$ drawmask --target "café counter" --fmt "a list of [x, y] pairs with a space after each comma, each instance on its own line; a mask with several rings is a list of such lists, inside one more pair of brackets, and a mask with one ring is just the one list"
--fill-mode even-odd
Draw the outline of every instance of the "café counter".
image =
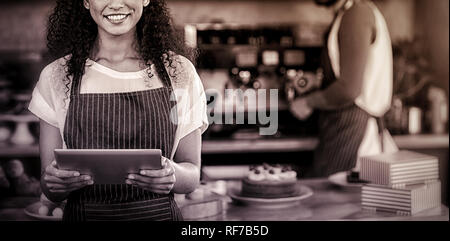
[[[306, 221], [329, 220], [352, 220], [356, 221], [360, 220], [387, 221], [449, 221], [449, 215], [448, 208], [443, 205], [439, 207], [423, 211], [411, 216], [404, 216], [391, 213], [375, 212], [362, 210], [360, 201], [361, 195], [361, 188], [336, 185], [327, 179], [301, 179], [298, 184], [312, 189], [313, 194], [307, 198], [300, 200], [297, 205], [283, 208], [268, 208], [262, 209], [239, 204], [234, 202], [228, 197], [224, 197], [224, 206], [223, 210], [220, 214], [208, 217], [200, 218], [194, 220], [215, 221]], [[15, 198], [13, 206], [10, 199], [9, 207], [0, 209], [0, 220], [4, 221], [9, 220], [18, 220], [29, 221], [38, 219], [27, 216], [24, 212], [24, 207], [37, 201], [37, 198]], [[236, 187], [240, 181], [227, 181], [228, 188]], [[6, 205], [5, 200], [2, 205]]]

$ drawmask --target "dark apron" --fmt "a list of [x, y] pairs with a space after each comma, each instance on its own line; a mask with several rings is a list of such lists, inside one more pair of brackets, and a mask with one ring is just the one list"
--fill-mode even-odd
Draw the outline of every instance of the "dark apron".
[[[150, 90], [122, 93], [99, 94], [99, 93], [80, 94], [80, 81], [72, 82], [70, 101], [64, 129], [64, 139], [68, 149], [161, 149], [163, 156], [170, 157], [174, 142], [176, 127], [170, 119], [170, 110], [177, 104], [169, 99], [173, 88], [166, 71], [163, 80], [164, 87]], [[173, 192], [167, 195], [157, 194], [132, 185], [125, 184], [99, 184], [95, 184], [72, 192], [68, 197], [63, 216], [63, 221], [122, 220], [182, 220], [182, 215], [174, 199]]]
[[[329, 111], [321, 110], [319, 113], [318, 125], [319, 131], [319, 144], [314, 153], [314, 160], [311, 171], [306, 176], [321, 177], [344, 171], [349, 171], [356, 166], [358, 150], [363, 140], [370, 115], [353, 103], [352, 105], [344, 108]], [[322, 66], [324, 71], [324, 75], [322, 89], [326, 88], [336, 80], [331, 64], [328, 52], [327, 42], [328, 38], [328, 33], [325, 39], [325, 46], [322, 55]]]

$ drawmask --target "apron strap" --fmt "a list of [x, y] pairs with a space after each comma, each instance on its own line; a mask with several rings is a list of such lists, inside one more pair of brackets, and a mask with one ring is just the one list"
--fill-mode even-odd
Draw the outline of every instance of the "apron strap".
[[[170, 91], [172, 91], [172, 87], [171, 80], [164, 65], [162, 60], [158, 61], [156, 61], [155, 65], [157, 65], [158, 69], [164, 70], [162, 71], [162, 75], [164, 76], [161, 76], [163, 83]], [[71, 95], [76, 95], [80, 93], [81, 89], [81, 79], [83, 78], [79, 77], [81, 78], [72, 78], [70, 91]], [[84, 69], [85, 65], [85, 63], [83, 67]]]
[[[72, 95], [70, 96], [79, 94], [81, 90], [81, 82], [82, 76], [78, 77], [80, 78], [76, 78], [73, 75], [71, 83], [71, 85], [70, 94]], [[87, 60], [85, 60], [82, 65], [82, 69], [86, 69], [85, 68]]]
[[82, 78], [72, 78], [71, 85], [71, 92], [70, 90], [71, 96], [76, 95], [80, 93], [81, 79]]
[[162, 60], [156, 61], [155, 65], [157, 66], [157, 69], [160, 69], [162, 73], [163, 76], [161, 76], [163, 83], [171, 92], [172, 90], [172, 85], [170, 77], [165, 66], [163, 62], [164, 60], [160, 59]]
[[377, 123], [379, 136], [380, 136], [381, 152], [384, 153], [384, 131], [385, 129], [384, 116], [380, 116], [382, 117], [373, 117], [376, 119]]

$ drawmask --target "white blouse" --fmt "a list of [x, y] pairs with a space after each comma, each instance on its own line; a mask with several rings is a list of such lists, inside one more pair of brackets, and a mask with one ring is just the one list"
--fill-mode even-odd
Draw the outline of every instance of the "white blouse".
[[[202, 133], [208, 128], [208, 122], [206, 104], [206, 97], [202, 82], [193, 65], [187, 58], [179, 55], [174, 57], [173, 64], [176, 64], [175, 69], [165, 67], [169, 73], [174, 91], [173, 100], [176, 100], [177, 116], [176, 122], [178, 126], [176, 131], [174, 143], [170, 159], [174, 157], [180, 140], [193, 131], [200, 128]], [[29, 105], [28, 109], [40, 119], [58, 128], [60, 132], [63, 143], [63, 148], [67, 148], [63, 135], [65, 121], [70, 99], [70, 90], [71, 82], [65, 81], [65, 58], [60, 58], [45, 67], [41, 73], [40, 77], [32, 94], [32, 99]], [[85, 72], [82, 78], [80, 90], [80, 94], [89, 93], [112, 93], [141, 91], [163, 87], [162, 81], [157, 77], [154, 65], [151, 65], [150, 70], [155, 75], [151, 78], [148, 77], [148, 68], [135, 72], [120, 72], [107, 67], [88, 59], [86, 63]]]

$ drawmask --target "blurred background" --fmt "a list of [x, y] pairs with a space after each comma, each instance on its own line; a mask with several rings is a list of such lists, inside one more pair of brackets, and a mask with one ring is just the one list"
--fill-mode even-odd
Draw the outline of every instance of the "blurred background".
[[[176, 28], [185, 36], [186, 44], [199, 49], [199, 57], [194, 61], [209, 98], [215, 98], [215, 105], [226, 105], [228, 100], [223, 89], [279, 89], [278, 132], [272, 136], [262, 136], [258, 133], [260, 125], [212, 124], [203, 137], [202, 158], [202, 180], [234, 178], [242, 174], [247, 165], [259, 163], [287, 163], [293, 165], [302, 177], [302, 169], [311, 164], [313, 151], [317, 143], [316, 114], [305, 121], [296, 120], [288, 110], [286, 103], [293, 94], [288, 84], [294, 75], [320, 75], [319, 60], [325, 34], [333, 18], [333, 12], [329, 9], [317, 7], [312, 0], [167, 0]], [[447, 204], [448, 133], [449, 53], [449, 0], [376, 0], [376, 4], [386, 19], [392, 39], [394, 54], [394, 95], [392, 107], [386, 117], [387, 126], [400, 148], [418, 151], [439, 157], [444, 204]], [[39, 180], [40, 170], [38, 139], [38, 122], [26, 109], [33, 88], [43, 67], [51, 61], [46, 54], [46, 19], [55, 4], [52, 0], [1, 0], [0, 6], [0, 166], [4, 168], [0, 174], [1, 196], [35, 196], [37, 186], [21, 186], [18, 178], [24, 175], [30, 180]], [[249, 113], [263, 111], [257, 104], [248, 102], [242, 111]], [[305, 77], [304, 92], [317, 83], [309, 83]]]

